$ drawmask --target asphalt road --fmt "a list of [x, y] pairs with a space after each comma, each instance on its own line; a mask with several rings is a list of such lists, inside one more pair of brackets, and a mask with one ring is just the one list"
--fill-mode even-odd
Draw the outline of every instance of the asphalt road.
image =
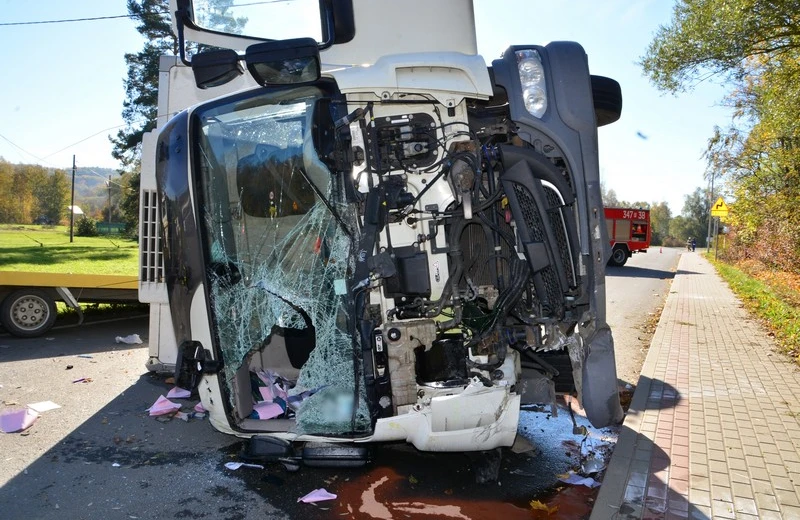
[[[381, 446], [373, 451], [373, 461], [365, 468], [348, 470], [305, 468], [291, 474], [281, 467], [226, 469], [224, 463], [238, 460], [243, 441], [214, 431], [206, 420], [162, 422], [147, 415], [146, 409], [170, 388], [161, 376], [146, 372], [147, 346], [115, 343], [115, 337], [137, 333], [147, 342], [147, 320], [139, 318], [80, 327], [53, 329], [45, 338], [21, 339], [0, 334], [0, 399], [3, 411], [42, 401], [52, 401], [61, 407], [45, 413], [24, 433], [0, 434], [0, 517], [10, 519], [130, 519], [215, 518], [237, 520], [276, 518], [352, 518], [377, 519], [410, 518], [424, 511], [426, 518], [531, 518], [530, 499], [552, 497], [558, 474], [580, 466], [582, 435], [572, 434], [572, 424], [565, 409], [555, 418], [546, 410], [522, 411], [518, 450], [476, 455], [421, 453], [406, 445]], [[609, 319], [615, 331], [618, 364], [641, 345], [631, 338], [663, 300], [677, 253], [637, 255], [625, 267], [608, 270]], [[562, 491], [560, 514], [549, 518], [582, 518], [591, 510], [592, 492], [575, 486]], [[298, 504], [296, 499], [321, 486], [339, 495], [339, 499], [318, 505]], [[614, 442], [615, 430], [593, 431], [589, 440], [602, 452], [603, 439]], [[477, 482], [497, 463], [500, 469], [497, 482]], [[197, 401], [187, 400], [185, 410]]]
[[655, 324], [665, 301], [675, 272], [680, 254], [687, 252], [682, 248], [670, 248], [650, 247], [648, 252], [634, 254], [623, 267], [607, 267], [606, 282], [607, 320], [612, 329], [615, 343], [615, 354], [618, 378], [625, 383], [636, 386]]

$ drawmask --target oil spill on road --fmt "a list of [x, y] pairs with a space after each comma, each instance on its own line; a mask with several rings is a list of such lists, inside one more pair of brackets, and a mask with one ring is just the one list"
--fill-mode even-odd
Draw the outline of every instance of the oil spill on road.
[[[589, 426], [587, 435], [574, 433], [568, 410], [561, 408], [557, 417], [542, 411], [522, 411], [518, 433], [534, 447], [519, 454], [503, 448], [497, 481], [479, 483], [481, 469], [494, 459], [491, 452], [477, 454], [421, 452], [405, 443], [376, 446], [372, 453], [372, 462], [363, 468], [316, 468], [302, 467], [295, 473], [286, 472], [279, 464], [268, 464], [265, 470], [241, 471], [234, 473], [268, 502], [291, 518], [323, 519], [332, 518], [350, 518], [358, 520], [390, 520], [411, 518], [473, 520], [502, 518], [512, 520], [519, 518], [580, 519], [589, 517], [597, 490], [560, 484], [556, 475], [578, 469], [587, 450], [614, 443], [615, 432], [594, 430]], [[338, 495], [337, 499], [315, 504], [298, 504], [296, 499], [320, 487]], [[538, 500], [552, 510], [551, 514], [531, 509], [531, 500]], [[580, 426], [589, 424], [579, 415], [576, 419]], [[230, 449], [227, 456], [235, 458], [237, 450]]]

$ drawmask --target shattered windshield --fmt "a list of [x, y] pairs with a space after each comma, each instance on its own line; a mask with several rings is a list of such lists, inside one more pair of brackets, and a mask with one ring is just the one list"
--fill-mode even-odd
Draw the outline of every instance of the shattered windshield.
[[[268, 347], [273, 334], [312, 329], [316, 344], [301, 368], [292, 393], [315, 392], [303, 405], [296, 418], [298, 431], [309, 433], [359, 432], [370, 425], [362, 386], [358, 380], [357, 335], [352, 334], [351, 300], [346, 292], [352, 245], [346, 226], [354, 228], [355, 210], [345, 203], [335, 178], [317, 154], [312, 137], [314, 110], [323, 93], [317, 87], [303, 87], [280, 92], [261, 91], [202, 109], [194, 120], [200, 195], [207, 273], [213, 321], [222, 354], [230, 393], [236, 377], [245, 378], [252, 354]], [[352, 414], [328, 414], [324, 404], [343, 395], [356, 399]]]

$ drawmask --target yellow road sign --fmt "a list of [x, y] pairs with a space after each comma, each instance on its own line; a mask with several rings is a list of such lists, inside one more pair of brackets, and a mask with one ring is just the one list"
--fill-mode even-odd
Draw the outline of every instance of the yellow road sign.
[[711, 217], [724, 217], [728, 216], [729, 210], [722, 197], [719, 197], [712, 207], [711, 210]]

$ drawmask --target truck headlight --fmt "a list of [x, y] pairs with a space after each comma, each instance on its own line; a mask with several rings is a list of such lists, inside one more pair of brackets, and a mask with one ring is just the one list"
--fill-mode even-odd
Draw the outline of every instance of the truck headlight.
[[521, 83], [524, 105], [530, 114], [538, 118], [542, 117], [546, 111], [547, 107], [547, 95], [544, 68], [539, 54], [536, 50], [530, 49], [516, 51], [519, 78]]

